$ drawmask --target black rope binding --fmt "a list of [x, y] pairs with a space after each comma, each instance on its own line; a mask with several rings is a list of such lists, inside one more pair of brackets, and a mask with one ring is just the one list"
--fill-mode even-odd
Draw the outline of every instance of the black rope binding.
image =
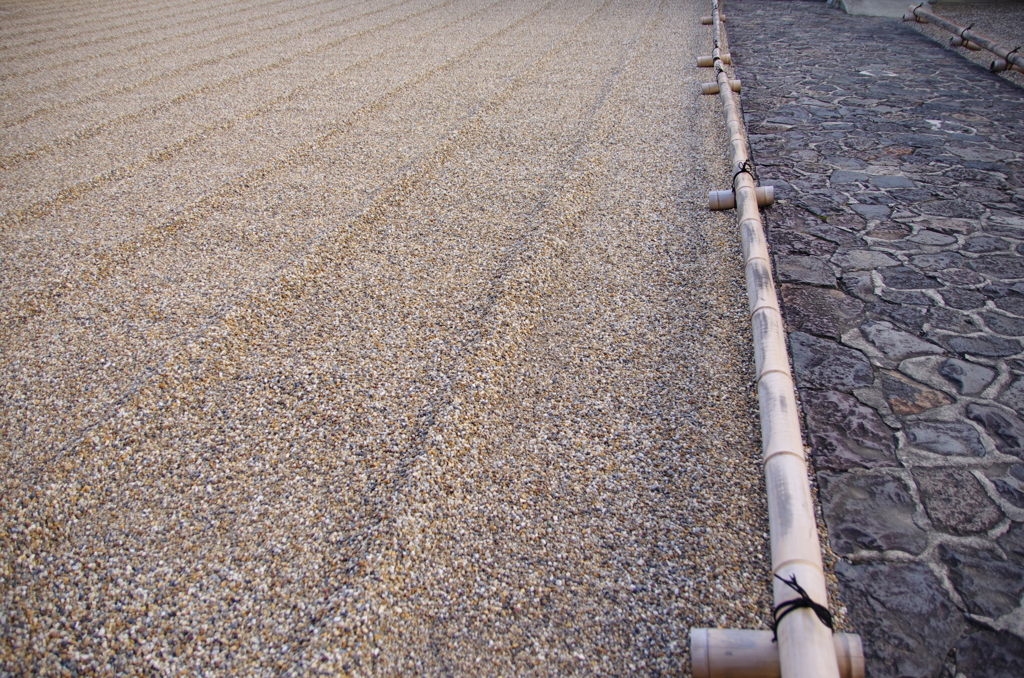
[[741, 164], [737, 164], [737, 169], [732, 178], [732, 185], [735, 192], [735, 181], [738, 176], [745, 173], [750, 175], [756, 183], [760, 183], [760, 181], [750, 157]]
[[830, 631], [834, 631], [832, 616], [827, 608], [811, 599], [807, 593], [797, 582], [795, 573], [788, 581], [775, 573], [774, 577], [783, 582], [798, 593], [801, 597], [786, 601], [775, 607], [773, 611], [773, 621], [771, 628], [773, 635], [773, 642], [777, 642], [777, 630], [783, 618], [789, 613], [797, 609], [810, 608]]
[[964, 34], [972, 29], [975, 23], [971, 23], [969, 26], [963, 29], [962, 30], [959, 35], [960, 38], [966, 41], [970, 41], [968, 39], [964, 37]]

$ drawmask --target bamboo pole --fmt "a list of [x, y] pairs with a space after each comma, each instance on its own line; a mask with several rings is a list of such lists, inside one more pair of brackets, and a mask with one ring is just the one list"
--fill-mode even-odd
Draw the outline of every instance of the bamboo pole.
[[1024, 72], [1024, 54], [1015, 50], [1010, 50], [982, 35], [954, 23], [931, 12], [924, 8], [924, 2], [917, 6], [912, 8], [910, 13], [904, 15], [903, 20], [931, 23], [961, 38], [962, 45], [972, 50], [971, 43], [994, 54], [999, 58], [990, 64], [990, 70], [997, 71], [1012, 69]]
[[[690, 632], [691, 670], [693, 678], [782, 678], [778, 649], [770, 631], [729, 629], [694, 628]], [[865, 664], [860, 637], [854, 634], [839, 633], [832, 636], [841, 678], [864, 678]]]
[[[720, 96], [724, 106], [734, 178], [734, 190], [744, 254], [750, 312], [753, 329], [762, 432], [763, 456], [768, 498], [773, 574], [786, 579], [794, 578], [815, 603], [828, 607], [827, 592], [794, 391], [795, 385], [790, 371], [783, 322], [772, 278], [770, 260], [758, 206], [756, 183], [748, 168], [749, 157], [744, 125], [730, 85], [730, 80], [720, 59], [722, 26], [719, 16], [719, 0], [712, 0], [713, 52]], [[779, 659], [782, 678], [839, 678], [839, 669], [831, 630], [808, 607], [800, 607], [785, 615], [777, 627]], [[800, 598], [796, 591], [778, 579], [773, 578], [775, 607]]]

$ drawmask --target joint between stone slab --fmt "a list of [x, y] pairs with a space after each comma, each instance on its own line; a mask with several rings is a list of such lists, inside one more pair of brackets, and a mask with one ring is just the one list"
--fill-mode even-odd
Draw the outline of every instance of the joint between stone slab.
[[786, 376], [792, 380], [792, 376], [791, 371], [787, 370], [775, 369], [771, 369], [773, 370], [768, 370], [758, 375], [757, 380], [758, 384], [766, 376], [772, 374], [780, 374]]

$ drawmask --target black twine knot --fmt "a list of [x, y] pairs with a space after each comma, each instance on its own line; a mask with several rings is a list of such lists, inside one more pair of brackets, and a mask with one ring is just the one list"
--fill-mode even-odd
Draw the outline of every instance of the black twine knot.
[[797, 609], [810, 608], [829, 630], [834, 632], [832, 617], [827, 608], [811, 599], [807, 593], [797, 582], [795, 573], [788, 581], [775, 573], [775, 577], [786, 584], [800, 595], [800, 597], [786, 601], [775, 607], [773, 611], [773, 621], [771, 628], [773, 635], [773, 642], [777, 642], [777, 630], [783, 618], [789, 613]]
[[754, 165], [749, 158], [742, 163], [737, 165], [737, 169], [732, 178], [732, 185], [735, 192], [735, 181], [738, 176], [745, 173], [750, 175], [754, 179], [755, 183], [759, 183], [759, 176], [758, 178]]
[[973, 28], [974, 24], [975, 23], [971, 23], [970, 25], [962, 30], [958, 36], [965, 40], [964, 35], [965, 33]]

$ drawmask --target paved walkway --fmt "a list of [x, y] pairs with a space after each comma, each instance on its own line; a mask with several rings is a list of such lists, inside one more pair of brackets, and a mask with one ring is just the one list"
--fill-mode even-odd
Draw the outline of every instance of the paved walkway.
[[821, 3], [733, 1], [728, 6], [730, 47], [744, 85], [743, 104], [762, 183], [775, 185], [780, 202], [767, 212], [767, 222], [831, 547], [842, 559], [836, 568], [852, 625], [866, 641], [870, 677], [1024, 676], [1024, 352], [1024, 90], [987, 72], [893, 20], [848, 16]]
[[731, 214], [709, 213], [705, 193], [729, 181], [720, 104], [700, 94], [696, 57], [709, 49], [704, 4], [655, 0], [144, 0], [0, 2], [0, 673], [28, 675], [669, 675], [687, 672], [687, 632], [691, 625], [759, 626], [769, 613], [768, 550], [751, 348], [740, 253]]

